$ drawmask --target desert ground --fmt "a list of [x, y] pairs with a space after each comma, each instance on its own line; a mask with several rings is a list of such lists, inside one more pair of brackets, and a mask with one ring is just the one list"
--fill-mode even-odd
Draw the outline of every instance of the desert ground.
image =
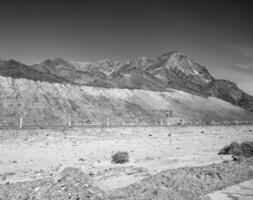
[[[241, 125], [239, 126], [191, 126], [155, 127], [94, 128], [83, 129], [83, 128], [61, 129], [7, 130], [0, 130], [0, 183], [3, 184], [7, 182], [11, 183], [44, 178], [51, 176], [56, 176], [64, 167], [73, 167], [78, 168], [93, 178], [98, 187], [108, 192], [124, 187], [167, 169], [171, 169], [189, 166], [202, 166], [214, 163], [220, 163], [225, 160], [231, 160], [231, 156], [217, 155], [218, 151], [224, 146], [229, 144], [233, 141], [241, 142], [246, 141], [253, 141], [253, 125]], [[111, 155], [118, 151], [128, 151], [130, 158], [130, 162], [123, 164], [115, 164], [111, 162]], [[220, 195], [227, 195], [231, 194], [231, 188], [227, 188], [222, 192], [208, 195], [212, 199], [220, 199]], [[248, 181], [244, 183], [251, 188], [246, 194], [248, 199], [252, 195], [252, 187], [253, 181]], [[237, 191], [243, 188], [247, 187], [233, 186], [232, 191]]]

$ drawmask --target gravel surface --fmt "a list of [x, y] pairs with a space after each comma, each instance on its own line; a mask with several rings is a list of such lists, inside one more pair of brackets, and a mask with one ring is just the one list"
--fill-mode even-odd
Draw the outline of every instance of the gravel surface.
[[49, 178], [27, 182], [7, 184], [0, 185], [0, 200], [63, 200], [67, 199], [76, 200], [86, 200], [90, 199], [95, 200], [105, 199], [116, 200], [122, 199], [123, 200], [174, 200], [178, 199], [183, 200], [195, 200], [208, 199], [205, 195], [211, 192], [222, 189], [228, 186], [248, 180], [253, 178], [253, 158], [241, 162], [233, 161], [226, 161], [222, 163], [199, 167], [187, 167], [164, 171], [127, 187], [115, 190], [111, 194], [107, 194], [93, 184], [93, 180], [79, 169], [69, 167], [64, 169], [58, 176], [53, 176]]

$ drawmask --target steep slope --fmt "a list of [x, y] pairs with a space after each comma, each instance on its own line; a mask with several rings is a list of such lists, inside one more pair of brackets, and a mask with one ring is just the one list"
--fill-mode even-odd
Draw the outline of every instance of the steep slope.
[[80, 63], [76, 63], [67, 61], [61, 58], [56, 58], [52, 59], [49, 59], [39, 64], [32, 65], [33, 69], [37, 70], [46, 74], [52, 74], [52, 75], [61, 77], [69, 82], [73, 84], [84, 85], [102, 86], [106, 87], [112, 86], [112, 82], [111, 84], [107, 79], [107, 75], [102, 72], [94, 65], [88, 64], [88, 63], [83, 65]]
[[14, 78], [24, 78], [43, 81], [59, 83], [65, 82], [77, 85], [83, 85], [110, 88], [115, 88], [138, 89], [157, 91], [170, 91], [171, 88], [184, 91], [193, 94], [206, 97], [211, 96], [216, 97], [253, 112], [253, 97], [245, 93], [241, 90], [233, 83], [229, 81], [217, 80], [210, 74], [206, 68], [191, 59], [182, 53], [178, 52], [170, 52], [162, 55], [154, 59], [152, 59], [145, 57], [138, 58], [132, 61], [120, 62], [105, 60], [97, 63], [81, 62], [73, 62], [67, 61], [61, 58], [57, 58], [49, 59], [41, 63], [30, 66], [27, 66], [12, 60], [6, 61], [0, 61], [0, 75], [7, 76]]
[[214, 79], [204, 67], [196, 63], [183, 54], [178, 52], [173, 52], [171, 53], [162, 55], [157, 58], [156, 61], [147, 68], [146, 71], [158, 78], [163, 80], [167, 83], [167, 87], [170, 87], [190, 92], [194, 92], [198, 94], [203, 95], [203, 91], [208, 88], [210, 84]]
[[2, 76], [16, 78], [24, 78], [33, 80], [38, 81], [55, 82], [62, 83], [67, 82], [64, 78], [51, 74], [50, 73], [46, 74], [42, 72], [36, 70], [31, 67], [28, 66], [18, 62], [14, 60], [8, 60], [0, 59], [0, 75]]
[[208, 94], [224, 100], [230, 102], [235, 105], [239, 105], [239, 106], [244, 108], [252, 112], [253, 112], [253, 97], [247, 94], [238, 88], [236, 84], [230, 81], [224, 80], [215, 80], [212, 84], [212, 86], [209, 91], [207, 91]]
[[[237, 120], [241, 121], [248, 120], [253, 120], [253, 113], [247, 111], [222, 100], [213, 97], [205, 98], [174, 89], [166, 92], [160, 92], [141, 90], [115, 89], [96, 88], [85, 86], [77, 86], [69, 84], [63, 84], [42, 82], [23, 79], [16, 79], [0, 77], [0, 125], [18, 125], [19, 117], [23, 117], [24, 125], [35, 125], [39, 126], [48, 125], [66, 125], [70, 117], [74, 124], [87, 123], [104, 123], [108, 117], [110, 123], [119, 124], [124, 123], [159, 124], [161, 120], [165, 123], [178, 123], [180, 119], [189, 123], [195, 123], [201, 121], [203, 123], [209, 123], [214, 120], [220, 122], [227, 120], [232, 121]], [[168, 113], [172, 109], [172, 117]]]

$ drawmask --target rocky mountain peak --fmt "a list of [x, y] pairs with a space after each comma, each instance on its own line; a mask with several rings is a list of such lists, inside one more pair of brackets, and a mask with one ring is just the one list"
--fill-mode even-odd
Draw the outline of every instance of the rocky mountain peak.
[[174, 51], [176, 52], [170, 52], [172, 53], [165, 54], [159, 57], [159, 58], [167, 61], [167, 66], [170, 67], [177, 67], [182, 69], [182, 71], [184, 67], [185, 69], [189, 68], [193, 68], [194, 63], [195, 64], [193, 60], [192, 60], [186, 55], [180, 52]]
[[172, 52], [168, 52], [163, 54], [159, 56], [158, 55], [158, 59], [166, 59], [170, 57], [171, 57], [172, 54], [181, 53], [178, 51], [170, 51]]
[[203, 84], [210, 83], [213, 79], [213, 78], [205, 67], [200, 65], [183, 53], [178, 51], [175, 51], [170, 53], [164, 54], [161, 56], [157, 58], [162, 59], [165, 61], [164, 67], [169, 70], [172, 71], [179, 71], [185, 75], [194, 79], [200, 83], [205, 83]]

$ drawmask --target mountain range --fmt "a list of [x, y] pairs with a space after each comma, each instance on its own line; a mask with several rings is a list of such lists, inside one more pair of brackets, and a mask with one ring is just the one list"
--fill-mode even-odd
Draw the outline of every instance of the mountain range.
[[215, 79], [204, 66], [197, 63], [183, 53], [175, 51], [161, 55], [153, 59], [145, 57], [141, 57], [131, 61], [120, 62], [118, 61], [104, 60], [97, 63], [68, 61], [61, 58], [55, 58], [46, 60], [38, 64], [26, 65], [14, 60], [10, 60], [0, 59], [0, 75], [16, 79], [21, 78], [52, 83], [57, 83], [108, 88], [138, 89], [165, 92], [171, 89], [181, 90], [189, 93], [203, 97], [216, 97], [252, 112], [253, 112], [253, 97], [247, 94], [237, 87], [232, 81]]

